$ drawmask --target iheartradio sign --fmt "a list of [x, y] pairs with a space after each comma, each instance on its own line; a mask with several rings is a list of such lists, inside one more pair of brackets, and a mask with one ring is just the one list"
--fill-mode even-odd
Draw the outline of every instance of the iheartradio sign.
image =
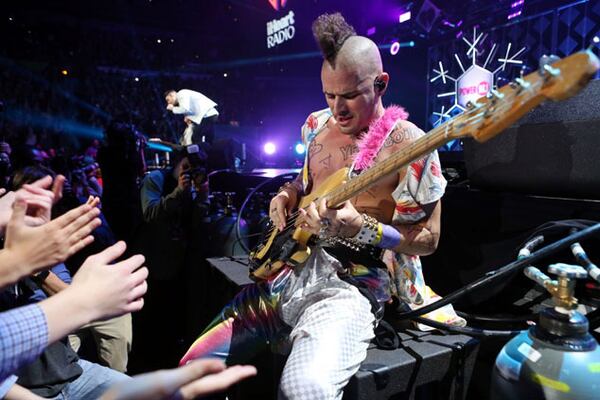
[[282, 18], [270, 21], [266, 23], [267, 33], [267, 48], [275, 47], [291, 39], [295, 36], [295, 15], [293, 11], [289, 11], [287, 15]]
[[493, 86], [493, 73], [476, 65], [472, 65], [456, 82], [456, 87], [457, 103], [465, 108], [468, 102], [474, 102], [479, 98], [487, 95]]

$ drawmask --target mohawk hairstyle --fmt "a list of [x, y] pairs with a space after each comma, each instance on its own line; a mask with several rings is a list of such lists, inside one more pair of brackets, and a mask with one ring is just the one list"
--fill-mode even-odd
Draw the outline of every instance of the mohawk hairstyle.
[[346, 40], [350, 37], [356, 35], [354, 28], [346, 22], [343, 16], [338, 12], [333, 14], [322, 14], [313, 22], [312, 29], [314, 37], [317, 42], [326, 61], [333, 65], [335, 64], [336, 56]]

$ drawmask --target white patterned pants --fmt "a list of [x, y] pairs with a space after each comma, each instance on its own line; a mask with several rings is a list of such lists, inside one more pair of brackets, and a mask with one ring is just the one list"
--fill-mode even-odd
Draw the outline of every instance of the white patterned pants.
[[348, 285], [348, 288], [336, 288], [327, 290], [319, 300], [309, 305], [301, 315], [290, 336], [292, 343], [292, 349], [285, 366], [281, 379], [279, 390], [279, 399], [312, 399], [341, 399], [344, 388], [366, 357], [367, 348], [373, 336], [374, 319], [369, 302], [355, 287]]

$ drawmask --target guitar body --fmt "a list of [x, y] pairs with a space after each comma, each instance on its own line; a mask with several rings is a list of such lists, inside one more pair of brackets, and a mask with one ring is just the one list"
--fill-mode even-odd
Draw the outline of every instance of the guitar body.
[[[300, 221], [293, 221], [294, 227], [290, 227], [289, 219], [283, 231], [275, 230], [270, 223], [267, 229], [272, 230], [250, 254], [250, 277], [254, 280], [265, 280], [272, 276], [286, 264], [297, 265], [305, 262], [311, 253], [309, 244], [312, 234], [297, 227]], [[349, 168], [342, 168], [330, 176], [320, 185], [318, 189], [301, 198], [298, 208], [306, 208], [312, 202], [325, 197], [329, 193], [343, 186], [349, 178]]]

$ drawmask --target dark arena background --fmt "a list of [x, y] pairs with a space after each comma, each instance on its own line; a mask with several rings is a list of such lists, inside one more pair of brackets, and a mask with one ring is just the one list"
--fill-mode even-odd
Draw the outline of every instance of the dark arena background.
[[[116, 332], [103, 333], [92, 325], [79, 330], [78, 356], [114, 368], [115, 351], [130, 375], [175, 367], [195, 339], [240, 289], [249, 285], [249, 254], [264, 244], [264, 233], [270, 229], [269, 204], [283, 185], [294, 180], [303, 167], [307, 150], [300, 131], [310, 113], [328, 107], [321, 80], [322, 57], [310, 27], [320, 14], [340, 12], [356, 31], [378, 45], [389, 80], [382, 103], [402, 105], [409, 114], [409, 120], [431, 136], [443, 131], [454, 133], [437, 148], [447, 186], [442, 201], [440, 240], [434, 253], [421, 258], [425, 283], [437, 294], [418, 306], [451, 304], [455, 311], [429, 306], [425, 320], [397, 299], [386, 304], [385, 329], [378, 328], [364, 360], [343, 390], [343, 399], [468, 399], [511, 398], [586, 399], [585, 390], [600, 393], [599, 317], [600, 283], [595, 263], [600, 262], [598, 224], [600, 217], [600, 82], [594, 69], [583, 89], [567, 99], [525, 109], [522, 118], [502, 124], [507, 90], [529, 93], [531, 79], [570, 85], [567, 68], [577, 70], [579, 64], [552, 64], [580, 51], [600, 54], [600, 0], [463, 0], [211, 0], [37, 1], [19, 0], [0, 4], [0, 186], [10, 191], [47, 174], [66, 176], [63, 198], [53, 210], [57, 216], [97, 195], [100, 199], [102, 225], [94, 231], [94, 243], [64, 262], [73, 275], [85, 259], [122, 239], [128, 244], [127, 255], [144, 254], [149, 274], [144, 308]], [[242, 362], [257, 366], [258, 374], [235, 385], [214, 398], [245, 399], [276, 399], [287, 353], [269, 348]], [[195, 90], [215, 102], [199, 123], [167, 107], [169, 91]], [[464, 115], [487, 103], [484, 119], [502, 126], [489, 141], [478, 142], [477, 127], [459, 136]], [[187, 155], [187, 184], [173, 169]], [[526, 243], [540, 234], [545, 242], [519, 254]], [[570, 245], [578, 241], [588, 254], [576, 258]], [[181, 141], [193, 133], [193, 144]]]

